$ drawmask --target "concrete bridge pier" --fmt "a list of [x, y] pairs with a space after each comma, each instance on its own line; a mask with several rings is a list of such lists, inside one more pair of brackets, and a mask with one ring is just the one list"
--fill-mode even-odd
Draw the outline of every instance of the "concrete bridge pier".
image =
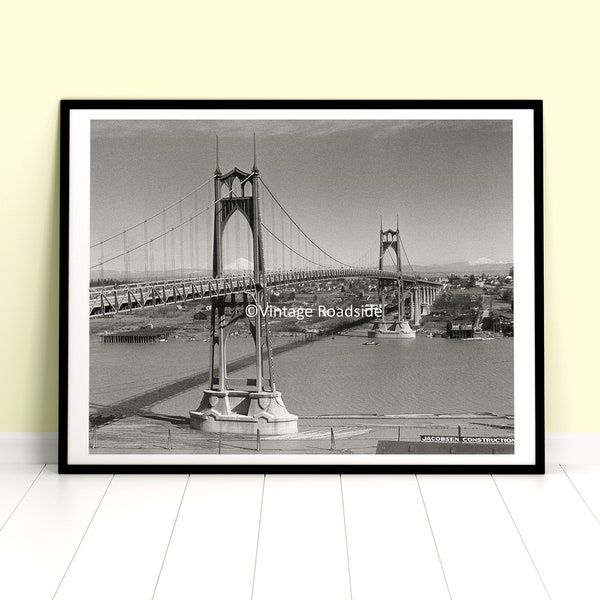
[[419, 287], [414, 287], [411, 291], [411, 316], [414, 326], [419, 327], [422, 313], [422, 296], [421, 291]]
[[195, 411], [190, 411], [190, 422], [191, 428], [213, 433], [220, 432], [244, 434], [254, 434], [258, 431], [267, 435], [296, 433], [298, 417], [289, 413], [284, 404], [280, 392], [253, 392], [237, 390], [205, 390], [199, 408]]

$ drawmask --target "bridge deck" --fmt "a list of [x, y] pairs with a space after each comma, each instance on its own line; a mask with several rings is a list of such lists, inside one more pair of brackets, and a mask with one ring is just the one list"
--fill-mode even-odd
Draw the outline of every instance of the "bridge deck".
[[[109, 287], [91, 287], [89, 293], [89, 317], [141, 309], [147, 307], [160, 306], [229, 295], [235, 293], [252, 292], [256, 289], [253, 276], [247, 273], [222, 278], [201, 277], [157, 282], [135, 282]], [[346, 278], [370, 278], [388, 280], [398, 280], [398, 274], [394, 271], [382, 271], [375, 269], [348, 268], [342, 269], [297, 270], [270, 272], [265, 274], [265, 284], [269, 289], [299, 283]], [[410, 286], [429, 286], [439, 288], [442, 284], [418, 278], [403, 276], [404, 283]]]

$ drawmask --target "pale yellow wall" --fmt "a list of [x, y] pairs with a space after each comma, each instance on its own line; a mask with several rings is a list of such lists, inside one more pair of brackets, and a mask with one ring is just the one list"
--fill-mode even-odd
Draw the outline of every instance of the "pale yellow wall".
[[0, 339], [1, 391], [0, 431], [54, 431], [57, 427], [58, 103], [61, 98], [540, 98], [545, 101], [545, 155], [547, 430], [552, 431], [600, 431], [598, 346], [600, 337], [595, 312], [599, 294], [598, 247], [600, 213], [599, 182], [598, 13], [594, 2], [428, 2], [228, 1], [54, 1], [4, 3], [2, 10], [0, 120], [2, 290]]

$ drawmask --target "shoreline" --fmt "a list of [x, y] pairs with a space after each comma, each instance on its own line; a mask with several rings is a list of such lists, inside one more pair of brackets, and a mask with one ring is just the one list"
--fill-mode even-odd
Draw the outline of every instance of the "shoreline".
[[[214, 433], [191, 429], [188, 422], [181, 421], [177, 422], [154, 418], [150, 415], [138, 415], [115, 420], [103, 426], [92, 428], [89, 433], [89, 454], [180, 454], [184, 455], [247, 454], [330, 454], [334, 453], [355, 454], [376, 454], [378, 447], [385, 447], [385, 453], [414, 454], [418, 446], [407, 446], [406, 450], [394, 449], [395, 443], [422, 444], [422, 436], [473, 438], [488, 437], [514, 437], [514, 421], [501, 418], [480, 419], [476, 422], [464, 417], [436, 421], [435, 417], [406, 420], [399, 418], [393, 424], [342, 418], [333, 424], [325, 424], [312, 418], [299, 418], [298, 433], [278, 435], [261, 435], [259, 445], [255, 434]], [[474, 454], [485, 453], [493, 447], [489, 445], [482, 449], [468, 443], [468, 449]], [[446, 444], [440, 450], [441, 454], [450, 448], [451, 444]]]
[[[93, 414], [90, 410], [89, 422], [91, 427], [95, 425], [101, 426], [115, 419], [143, 414], [148, 415], [153, 414], [145, 412], [153, 405], [200, 386], [208, 384], [209, 370], [207, 369], [199, 373], [166, 383], [158, 387], [135, 395], [118, 402], [104, 406], [101, 411], [97, 409]], [[255, 360], [254, 354], [248, 354], [228, 362], [228, 371], [232, 373], [251, 365]], [[304, 339], [289, 342], [272, 349], [273, 356], [277, 356], [313, 342]], [[189, 417], [179, 417], [185, 419]]]

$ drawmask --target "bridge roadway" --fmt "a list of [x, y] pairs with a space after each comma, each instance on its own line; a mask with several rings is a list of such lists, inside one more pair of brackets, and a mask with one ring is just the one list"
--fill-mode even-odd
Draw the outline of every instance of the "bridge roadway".
[[[256, 289], [253, 275], [245, 273], [222, 278], [203, 277], [153, 282], [135, 282], [108, 287], [91, 287], [89, 293], [89, 317], [142, 309], [146, 307], [159, 306], [228, 295], [234, 293], [251, 293]], [[334, 268], [330, 269], [274, 271], [265, 273], [265, 284], [268, 289], [300, 283], [346, 278], [368, 278], [390, 280], [397, 280], [398, 276], [397, 271], [381, 271], [377, 269], [361, 268]], [[403, 275], [404, 282], [412, 287], [419, 286], [427, 286], [433, 288], [441, 288], [442, 284]]]

